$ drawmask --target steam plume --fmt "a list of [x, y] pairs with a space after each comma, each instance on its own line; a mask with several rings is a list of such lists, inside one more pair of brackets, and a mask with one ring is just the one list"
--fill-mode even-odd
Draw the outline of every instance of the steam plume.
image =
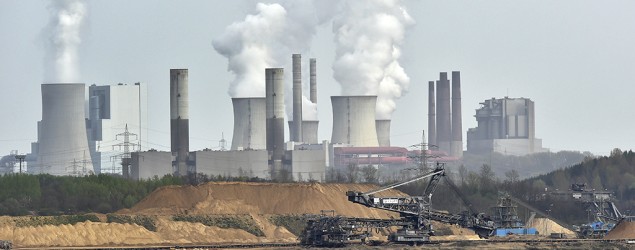
[[45, 30], [47, 38], [45, 62], [45, 77], [47, 81], [66, 82], [77, 82], [79, 78], [78, 48], [81, 43], [81, 32], [84, 21], [87, 14], [87, 7], [85, 1], [75, 0], [56, 0], [51, 2], [49, 9], [51, 17], [49, 24]]
[[336, 59], [333, 66], [334, 77], [342, 86], [342, 95], [378, 95], [376, 115], [378, 119], [389, 119], [395, 109], [395, 100], [401, 97], [409, 86], [409, 78], [405, 73], [398, 60], [401, 55], [400, 48], [404, 38], [405, 29], [415, 23], [398, 0], [372, 0], [370, 1], [345, 1], [341, 14], [336, 17], [333, 23], [333, 30], [335, 34], [336, 52]]
[[228, 59], [228, 70], [234, 74], [236, 78], [230, 83], [229, 93], [230, 97], [243, 97], [264, 96], [265, 91], [264, 82], [264, 68], [280, 67], [289, 63], [291, 53], [299, 53], [307, 51], [316, 29], [318, 17], [311, 12], [312, 1], [308, 0], [297, 0], [272, 4], [258, 3], [256, 7], [256, 13], [247, 15], [244, 20], [229, 25], [221, 36], [213, 40], [212, 44], [216, 51]]

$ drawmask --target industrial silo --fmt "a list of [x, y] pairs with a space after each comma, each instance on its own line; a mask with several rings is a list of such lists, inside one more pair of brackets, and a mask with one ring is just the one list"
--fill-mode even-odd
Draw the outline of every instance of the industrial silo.
[[42, 98], [42, 118], [38, 135], [38, 159], [35, 167], [38, 168], [40, 173], [46, 173], [54, 175], [81, 175], [93, 171], [93, 167], [88, 144], [85, 117], [85, 86], [83, 83], [75, 84], [62, 83], [58, 84], [41, 84]]
[[266, 98], [262, 97], [254, 97], [250, 98], [232, 98], [234, 117], [234, 129], [231, 150], [243, 150], [247, 149], [258, 150], [262, 150], [266, 149]]
[[333, 111], [333, 118], [332, 143], [337, 143], [350, 144], [356, 147], [374, 147], [378, 146], [377, 132], [375, 125], [375, 113], [377, 96], [332, 96], [331, 99]]

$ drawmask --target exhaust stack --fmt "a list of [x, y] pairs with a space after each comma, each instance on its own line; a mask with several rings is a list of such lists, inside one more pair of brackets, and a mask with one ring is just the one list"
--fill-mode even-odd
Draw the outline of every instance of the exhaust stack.
[[461, 157], [463, 156], [462, 126], [461, 107], [461, 94], [460, 71], [453, 71], [451, 81], [452, 79], [452, 134], [451, 147], [450, 156]]
[[188, 166], [187, 162], [189, 151], [189, 124], [188, 91], [188, 69], [170, 69], [170, 104], [171, 126], [171, 151], [173, 156], [176, 156], [173, 166], [177, 176], [186, 176], [188, 173]]
[[317, 104], [317, 91], [316, 72], [316, 59], [311, 57], [310, 62], [310, 101], [315, 104]]
[[435, 105], [435, 83], [434, 81], [430, 81], [428, 82], [429, 86], [428, 119], [428, 146], [437, 146], [436, 122]]
[[440, 78], [437, 82], [437, 97], [436, 114], [437, 122], [436, 126], [437, 132], [437, 145], [441, 151], [447, 152], [449, 155], [451, 152], [450, 146], [451, 136], [451, 124], [450, 89], [449, 82], [447, 76], [447, 72], [440, 72]]
[[292, 87], [293, 95], [293, 132], [291, 140], [297, 142], [303, 142], [302, 133], [302, 91], [301, 68], [301, 54], [292, 54], [292, 65], [293, 83]]
[[269, 164], [272, 169], [273, 176], [282, 170], [282, 160], [284, 153], [284, 79], [284, 69], [280, 68], [265, 68], [266, 98], [266, 146], [269, 153], [270, 160]]

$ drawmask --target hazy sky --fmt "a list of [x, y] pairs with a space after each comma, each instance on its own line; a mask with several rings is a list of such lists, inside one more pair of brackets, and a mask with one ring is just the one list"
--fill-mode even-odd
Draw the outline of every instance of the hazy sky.
[[[462, 77], [463, 132], [477, 125], [473, 114], [483, 100], [494, 97], [527, 97], [535, 101], [536, 119], [536, 136], [543, 139], [543, 146], [553, 150], [577, 150], [606, 155], [612, 148], [633, 149], [635, 137], [635, 19], [635, 1], [499, 1], [451, 0], [435, 1], [408, 0], [402, 2], [416, 23], [406, 30], [400, 62], [410, 79], [409, 91], [399, 100], [393, 116], [391, 141], [393, 145], [407, 146], [418, 143], [427, 124], [427, 82], [438, 78], [438, 72], [460, 70]], [[233, 114], [228, 89], [233, 77], [227, 70], [227, 60], [213, 49], [212, 40], [220, 36], [231, 23], [244, 20], [246, 14], [255, 13], [257, 1], [134, 1], [111, 0], [107, 1], [87, 1], [88, 13], [79, 48], [79, 80], [88, 84], [148, 83], [149, 122], [146, 146], [161, 150], [169, 150], [169, 68], [189, 68], [190, 97], [190, 149], [217, 148], [222, 132], [229, 142], [233, 129]], [[41, 119], [41, 101], [40, 84], [45, 82], [43, 30], [49, 22], [48, 1], [2, 0], [0, 4], [0, 118], [0, 156], [16, 149], [23, 153], [30, 151], [30, 143], [37, 140], [36, 122]], [[332, 63], [336, 60], [331, 21], [319, 27], [308, 52], [303, 55], [306, 70], [309, 57], [317, 57], [318, 90], [319, 138], [331, 140], [331, 95], [340, 95], [341, 86], [333, 79]], [[285, 69], [287, 77], [290, 83], [291, 69]]]

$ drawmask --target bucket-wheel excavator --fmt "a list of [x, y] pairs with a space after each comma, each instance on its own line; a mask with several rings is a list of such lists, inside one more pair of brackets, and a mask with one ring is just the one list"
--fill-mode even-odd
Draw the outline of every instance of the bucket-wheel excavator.
[[[471, 209], [470, 205], [466, 204], [470, 211], [459, 214], [453, 214], [435, 210], [431, 208], [431, 198], [441, 178], [445, 177], [444, 164], [437, 164], [435, 169], [411, 179], [379, 188], [368, 192], [348, 191], [346, 194], [349, 201], [370, 207], [399, 213], [400, 219], [379, 219], [349, 218], [337, 216], [318, 216], [309, 219], [307, 227], [301, 237], [302, 244], [318, 246], [340, 245], [350, 240], [369, 238], [371, 230], [396, 226], [398, 230], [390, 234], [388, 240], [394, 243], [404, 243], [415, 245], [429, 242], [429, 237], [435, 233], [429, 221], [431, 220], [454, 224], [473, 229], [480, 235], [484, 237], [490, 235], [494, 228], [493, 223]], [[375, 194], [427, 178], [431, 178], [421, 196], [380, 197], [376, 197]], [[468, 202], [465, 198], [451, 182], [447, 177], [446, 182], [452, 186], [464, 203]]]

